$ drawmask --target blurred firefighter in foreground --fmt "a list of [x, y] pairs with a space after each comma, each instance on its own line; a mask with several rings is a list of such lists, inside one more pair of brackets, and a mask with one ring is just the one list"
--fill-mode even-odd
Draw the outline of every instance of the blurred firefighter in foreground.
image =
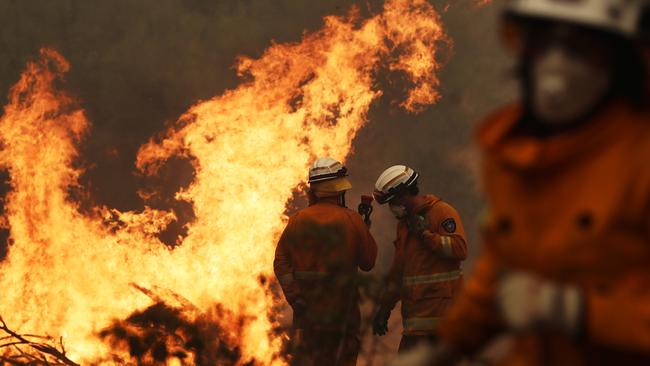
[[347, 178], [347, 169], [339, 162], [330, 158], [321, 158], [316, 161], [309, 172], [309, 191], [310, 205], [290, 218], [276, 249], [274, 269], [285, 296], [293, 311], [293, 338], [292, 365], [355, 365], [360, 346], [359, 338], [360, 316], [358, 301], [358, 291], [355, 280], [358, 268], [369, 272], [374, 266], [377, 253], [377, 246], [361, 216], [345, 207], [345, 192], [353, 187]]
[[635, 0], [514, 0], [508, 6], [503, 21], [505, 40], [519, 56], [523, 96], [520, 105], [508, 107], [488, 118], [479, 131], [478, 137], [483, 153], [483, 181], [489, 209], [483, 231], [484, 249], [471, 277], [454, 306], [441, 322], [439, 330], [440, 342], [430, 363], [437, 365], [452, 364], [455, 355], [473, 355], [499, 333], [506, 332], [514, 336], [514, 346], [500, 365], [650, 365], [650, 115], [643, 99], [645, 77], [637, 40], [643, 3]]
[[373, 332], [378, 335], [384, 335], [388, 330], [387, 324], [391, 312], [398, 301], [402, 302], [403, 335], [399, 348], [400, 354], [422, 342], [435, 345], [436, 340], [434, 334], [439, 318], [449, 307], [462, 284], [461, 262], [467, 257], [467, 246], [463, 226], [459, 216], [454, 208], [434, 195], [420, 195], [418, 187], [418, 173], [402, 164], [387, 169], [378, 178], [374, 195], [379, 204], [387, 203], [398, 221], [394, 260], [388, 276], [387, 285], [382, 295], [380, 308], [375, 317], [373, 324]]

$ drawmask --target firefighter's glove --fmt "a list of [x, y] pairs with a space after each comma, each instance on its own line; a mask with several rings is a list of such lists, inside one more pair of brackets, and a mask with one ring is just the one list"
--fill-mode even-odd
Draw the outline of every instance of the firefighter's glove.
[[428, 225], [427, 221], [423, 216], [417, 215], [410, 215], [407, 220], [407, 224], [409, 231], [417, 237], [420, 238], [422, 237], [424, 232], [428, 230]]
[[584, 304], [584, 299], [579, 289], [574, 286], [566, 286], [553, 283], [526, 272], [510, 272], [505, 274], [499, 279], [498, 288], [498, 302], [502, 317], [505, 323], [511, 330], [518, 331], [533, 329], [559, 329], [575, 337], [581, 332]]
[[376, 314], [373, 320], [373, 334], [383, 336], [388, 332], [388, 322], [390, 315], [391, 310], [381, 307]]
[[365, 217], [369, 217], [372, 214], [373, 210], [373, 206], [370, 204], [361, 202], [358, 206], [358, 213], [363, 216]]

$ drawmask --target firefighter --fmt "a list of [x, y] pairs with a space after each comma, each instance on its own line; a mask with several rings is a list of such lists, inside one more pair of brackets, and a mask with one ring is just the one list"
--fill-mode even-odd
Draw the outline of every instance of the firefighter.
[[434, 334], [439, 317], [448, 309], [462, 283], [461, 262], [467, 257], [467, 246], [464, 229], [458, 213], [452, 206], [433, 195], [420, 195], [418, 185], [418, 173], [402, 164], [386, 169], [377, 180], [374, 195], [378, 203], [383, 204], [388, 203], [391, 211], [398, 220], [394, 259], [387, 280], [387, 284], [381, 298], [380, 308], [375, 317], [373, 324], [373, 332], [377, 335], [384, 335], [388, 330], [388, 321], [391, 311], [400, 299], [403, 325], [403, 334], [399, 348], [400, 354], [422, 343], [433, 344], [436, 340]]
[[277, 245], [274, 263], [274, 270], [286, 298], [293, 310], [294, 346], [292, 365], [332, 366], [355, 365], [360, 346], [359, 338], [360, 314], [355, 276], [358, 268], [369, 272], [374, 266], [377, 253], [377, 246], [368, 228], [359, 214], [345, 207], [345, 192], [352, 187], [347, 177], [347, 169], [339, 162], [331, 158], [321, 158], [315, 162], [309, 172], [309, 206], [291, 217]]
[[519, 58], [523, 101], [499, 111], [488, 118], [478, 131], [478, 140], [483, 153], [482, 173], [488, 208], [483, 230], [484, 250], [455, 306], [442, 319], [439, 329], [440, 343], [435, 349], [432, 365], [452, 364], [457, 355], [473, 355], [498, 334], [512, 334], [513, 348], [498, 365], [650, 365], [650, 144], [650, 114], [643, 102], [645, 77], [636, 39], [642, 3], [634, 0], [514, 0], [507, 6], [503, 21], [504, 38]]

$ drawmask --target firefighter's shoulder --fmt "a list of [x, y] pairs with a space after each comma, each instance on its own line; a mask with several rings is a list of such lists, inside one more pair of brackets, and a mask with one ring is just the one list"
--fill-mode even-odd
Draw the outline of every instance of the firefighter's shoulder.
[[455, 219], [459, 219], [459, 214], [457, 209], [453, 205], [446, 201], [440, 199], [436, 204], [432, 206], [430, 210], [432, 215], [441, 219], [449, 218], [450, 217]]
[[341, 207], [346, 216], [353, 222], [356, 224], [361, 224], [365, 226], [365, 224], [362, 217], [358, 212], [346, 207]]
[[521, 105], [517, 103], [499, 108], [487, 116], [479, 125], [475, 132], [475, 139], [480, 147], [484, 150], [489, 150], [499, 145], [499, 144], [503, 139], [513, 128], [523, 115], [523, 109]]

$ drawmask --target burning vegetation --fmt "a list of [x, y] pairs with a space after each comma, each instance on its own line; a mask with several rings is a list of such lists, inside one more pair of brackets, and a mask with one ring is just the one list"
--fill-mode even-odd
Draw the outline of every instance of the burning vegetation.
[[212, 310], [197, 316], [192, 314], [197, 309], [189, 308], [174, 308], [160, 301], [141, 311], [137, 311], [122, 321], [118, 321], [98, 334], [116, 350], [128, 350], [128, 357], [118, 354], [110, 355], [106, 361], [122, 364], [133, 363], [139, 365], [167, 364], [172, 362], [183, 365], [253, 365], [252, 361], [244, 362], [236, 337], [245, 325], [245, 321], [240, 319], [217, 304]]
[[[241, 86], [193, 106], [168, 129], [140, 148], [135, 167], [144, 175], [155, 175], [171, 159], [186, 158], [194, 170], [194, 180], [175, 194], [174, 199], [192, 206], [193, 214], [173, 249], [161, 242], [159, 233], [178, 220], [174, 212], [151, 208], [147, 201], [154, 194], [143, 188], [141, 196], [146, 206], [142, 212], [122, 212], [102, 206], [83, 211], [71, 191], [80, 191], [79, 145], [89, 134], [90, 124], [77, 101], [61, 90], [61, 82], [70, 65], [54, 50], [42, 49], [39, 59], [31, 62], [11, 92], [0, 121], [0, 165], [8, 171], [11, 190], [5, 198], [4, 225], [10, 233], [8, 256], [0, 265], [0, 313], [16, 332], [3, 325], [1, 364], [85, 364], [280, 365], [286, 362], [283, 356], [286, 334], [278, 330], [277, 314], [282, 303], [264, 279], [270, 275], [274, 246], [286, 219], [285, 207], [296, 189], [304, 184], [307, 167], [317, 155], [345, 159], [372, 103], [384, 93], [380, 79], [401, 87], [398, 105], [414, 113], [437, 100], [438, 49], [450, 46], [435, 9], [425, 0], [388, 0], [380, 14], [361, 20], [354, 8], [347, 17], [326, 16], [322, 30], [305, 34], [301, 42], [271, 45], [259, 59], [240, 58], [237, 63]], [[19, 335], [42, 334], [52, 338]]]

